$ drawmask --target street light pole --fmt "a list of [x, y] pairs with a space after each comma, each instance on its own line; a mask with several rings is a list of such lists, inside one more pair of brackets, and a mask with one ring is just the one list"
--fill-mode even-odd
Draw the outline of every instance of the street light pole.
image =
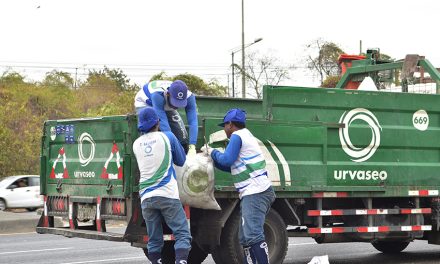
[[235, 97], [235, 84], [234, 69], [234, 51], [231, 52], [232, 58], [232, 97]]
[[[234, 59], [234, 54], [254, 44], [263, 40], [262, 38], [258, 38], [254, 40], [254, 42], [248, 44], [243, 47], [234, 49], [231, 51], [232, 63], [231, 68], [232, 66], [232, 87], [233, 97], [235, 97], [235, 89], [234, 66], [235, 68]], [[242, 69], [242, 74], [244, 77], [244, 69]], [[244, 63], [241, 64], [244, 65]]]
[[242, 0], [242, 98], [245, 98], [246, 96], [246, 92], [245, 71], [245, 43], [244, 45], [245, 40], [244, 33], [244, 0]]

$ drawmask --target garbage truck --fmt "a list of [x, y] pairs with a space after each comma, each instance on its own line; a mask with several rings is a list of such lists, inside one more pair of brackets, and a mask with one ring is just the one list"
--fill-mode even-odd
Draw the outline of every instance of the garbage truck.
[[[414, 240], [426, 240], [431, 244], [440, 244], [440, 97], [438, 93], [440, 85], [440, 74], [429, 61], [420, 56], [408, 56], [405, 60], [394, 62], [380, 62], [374, 49], [364, 57], [358, 57], [352, 61], [336, 87], [332, 89], [285, 86], [263, 86], [263, 100], [228, 98], [198, 97], [199, 129], [198, 150], [205, 143], [215, 147], [225, 147], [228, 142], [219, 124], [229, 108], [243, 108], [249, 116], [246, 125], [258, 140], [266, 159], [267, 169], [277, 197], [267, 216], [264, 227], [271, 263], [283, 263], [288, 247], [288, 237], [310, 236], [319, 243], [358, 242], [370, 243], [382, 253], [397, 253], [403, 250]], [[44, 197], [44, 209], [36, 229], [38, 233], [125, 242], [146, 251], [148, 236], [141, 212], [138, 191], [139, 172], [132, 147], [133, 142], [138, 136], [136, 115], [115, 116], [61, 120], [49, 120], [44, 123], [41, 150], [41, 193]], [[218, 264], [242, 263], [243, 254], [237, 238], [239, 223], [239, 199], [230, 174], [215, 169], [214, 196], [222, 210], [207, 210], [184, 205], [193, 238], [189, 263], [202, 263], [209, 253]], [[163, 263], [173, 263], [173, 235], [165, 225]], [[120, 220], [127, 222], [124, 234], [106, 231], [106, 222]], [[371, 78], [377, 88], [365, 91], [357, 89], [356, 81], [360, 83], [367, 77]], [[207, 188], [207, 182], [199, 179], [188, 179], [187, 185], [200, 190]], [[54, 225], [54, 216], [68, 219], [68, 226], [59, 227]]]

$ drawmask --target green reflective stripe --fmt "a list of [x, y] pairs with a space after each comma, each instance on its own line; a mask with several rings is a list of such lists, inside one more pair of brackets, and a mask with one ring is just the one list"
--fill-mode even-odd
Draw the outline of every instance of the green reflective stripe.
[[147, 188], [153, 185], [157, 182], [163, 177], [167, 170], [169, 166], [170, 159], [169, 154], [169, 147], [167, 142], [164, 137], [160, 134], [165, 143], [165, 155], [163, 160], [160, 166], [156, 172], [152, 177], [147, 180], [140, 183], [139, 186], [139, 190], [141, 190], [145, 188]]
[[250, 178], [250, 173], [251, 173], [258, 170], [265, 169], [266, 165], [266, 161], [264, 160], [261, 161], [256, 163], [250, 164], [246, 164], [246, 170], [245, 170], [238, 174], [234, 175], [233, 180], [236, 183], [244, 181]]

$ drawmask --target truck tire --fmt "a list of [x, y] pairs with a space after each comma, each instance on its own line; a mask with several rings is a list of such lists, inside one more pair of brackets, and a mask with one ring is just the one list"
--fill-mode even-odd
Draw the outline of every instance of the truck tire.
[[200, 264], [205, 260], [208, 255], [209, 254], [205, 252], [194, 242], [193, 241], [191, 247], [192, 247], [188, 257], [188, 264]]
[[374, 245], [372, 246], [383, 253], [388, 254], [394, 254], [399, 253], [405, 249], [409, 244], [409, 242], [397, 241], [377, 241], [370, 244]]
[[[174, 245], [174, 241], [164, 241], [164, 245], [162, 249], [162, 254], [161, 252], [162, 258], [161, 263], [164, 264], [175, 264], [175, 256]], [[142, 248], [146, 257], [148, 258], [148, 249], [146, 248]]]
[[[238, 235], [239, 231], [240, 217], [239, 209], [237, 209], [231, 214], [222, 231], [220, 245], [213, 250], [212, 255], [216, 264], [239, 264], [243, 263], [244, 256], [242, 247], [239, 243]], [[265, 222], [264, 228], [266, 241], [268, 245], [270, 261], [271, 264], [282, 264], [287, 252], [288, 244], [288, 238], [286, 230], [286, 226], [282, 218], [274, 209], [270, 209]]]

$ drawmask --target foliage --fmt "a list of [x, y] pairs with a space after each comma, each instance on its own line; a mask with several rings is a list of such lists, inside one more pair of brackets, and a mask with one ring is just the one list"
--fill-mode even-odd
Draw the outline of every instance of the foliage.
[[324, 80], [327, 76], [339, 74], [338, 57], [345, 52], [339, 46], [332, 42], [325, 41], [321, 39], [317, 39], [306, 45], [306, 59], [307, 67], [312, 71], [316, 73], [319, 77], [322, 86]]
[[44, 86], [59, 87], [69, 88], [73, 88], [74, 86], [74, 81], [70, 74], [69, 73], [55, 70], [45, 74], [47, 75], [41, 84]]
[[107, 79], [113, 82], [116, 87], [121, 91], [136, 91], [140, 88], [136, 85], [131, 85], [130, 83], [130, 79], [128, 79], [127, 75], [123, 73], [123, 71], [119, 69], [110, 69], [106, 66], [105, 65], [103, 70], [95, 70], [89, 71], [89, 76], [87, 81], [90, 82], [89, 78], [95, 78], [95, 82], [97, 78], [98, 79]]
[[213, 79], [207, 83], [199, 77], [192, 74], [186, 73], [177, 75], [173, 77], [170, 77], [163, 71], [159, 73], [154, 75], [150, 79], [150, 81], [159, 80], [167, 80], [171, 81], [180, 80], [184, 81], [187, 85], [190, 91], [197, 95], [214, 96], [226, 96], [227, 87], [220, 85], [217, 80]]
[[162, 71], [159, 73], [154, 75], [150, 78], [150, 82], [156, 80], [167, 80], [172, 81], [172, 77], [168, 77], [166, 73], [163, 71]]
[[209, 83], [205, 83], [202, 79], [194, 75], [187, 73], [183, 74], [181, 74], [177, 75], [172, 78], [173, 81], [177, 80], [181, 80], [185, 82], [190, 90], [196, 94], [196, 95], [217, 96], [224, 96], [226, 93], [227, 88], [218, 84], [217, 81], [213, 80]]
[[[98, 71], [90, 71], [86, 79], [77, 89], [73, 89], [74, 82], [69, 73], [58, 71], [49, 72], [41, 82], [27, 82], [25, 77], [16, 72], [9, 71], [3, 73], [0, 78], [0, 141], [0, 177], [18, 174], [39, 174], [39, 158], [41, 146], [41, 133], [44, 121], [73, 118], [128, 114], [134, 113], [133, 104], [135, 94], [140, 87], [133, 85], [129, 85], [126, 76], [119, 70], [105, 69]], [[156, 78], [173, 80], [180, 79], [188, 83], [190, 89], [197, 94], [224, 96], [226, 89], [215, 80], [206, 83], [197, 76], [189, 74], [183, 74], [167, 78], [165, 73], [159, 73]]]
[[341, 76], [327, 76], [327, 77], [320, 86], [320, 87], [325, 88], [335, 88], [337, 84], [341, 78]]
[[16, 72], [12, 71], [5, 71], [0, 78], [0, 87], [14, 86], [21, 85], [25, 84], [24, 80], [24, 76], [23, 76]]
[[40, 145], [42, 125], [45, 120], [52, 119], [61, 119], [74, 116], [79, 116], [77, 109], [73, 91], [65, 88], [40, 86], [30, 83], [24, 83], [23, 78], [16, 78], [6, 86], [2, 88], [2, 92], [0, 98], [0, 121], [2, 125], [0, 127], [0, 148], [2, 149], [0, 156], [0, 176], [4, 176], [16, 174], [38, 174]]

